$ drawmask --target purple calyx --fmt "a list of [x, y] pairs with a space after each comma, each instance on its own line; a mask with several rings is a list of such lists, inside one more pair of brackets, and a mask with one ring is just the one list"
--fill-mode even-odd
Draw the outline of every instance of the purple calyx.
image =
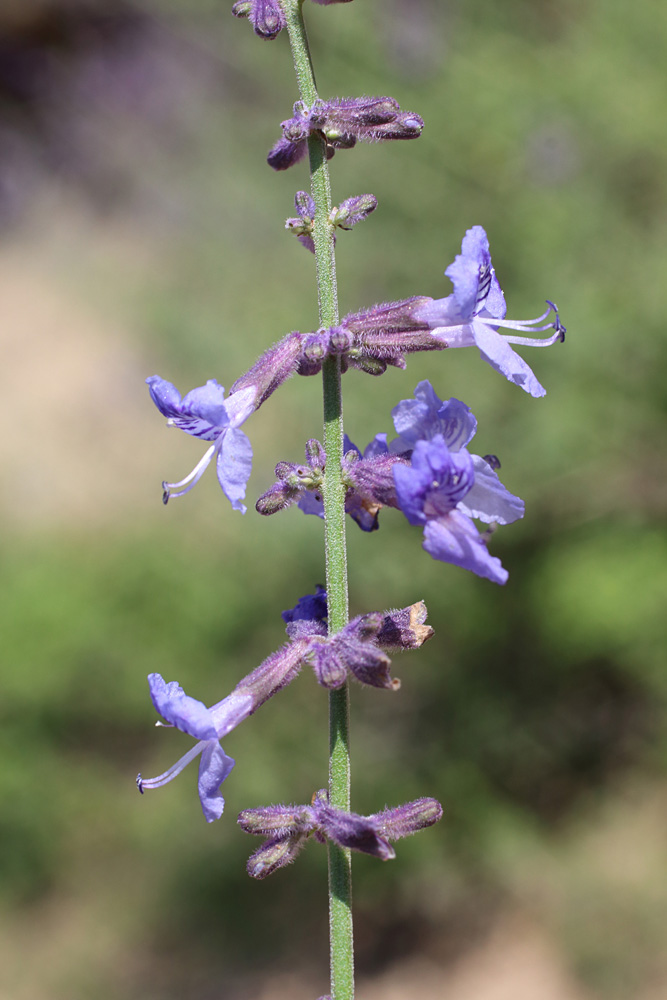
[[245, 810], [239, 814], [238, 823], [245, 832], [266, 837], [265, 843], [249, 858], [247, 869], [252, 878], [262, 879], [293, 861], [311, 835], [322, 844], [328, 839], [341, 847], [372, 855], [386, 861], [396, 857], [391, 842], [413, 834], [434, 824], [442, 817], [442, 806], [434, 798], [423, 798], [368, 816], [364, 816], [329, 806], [327, 791], [322, 789], [313, 796], [311, 805], [297, 806], [276, 805]]
[[267, 161], [274, 170], [284, 170], [298, 162], [306, 155], [308, 136], [317, 135], [325, 140], [328, 159], [332, 156], [336, 149], [353, 148], [357, 141], [379, 141], [412, 139], [419, 136], [423, 128], [423, 120], [413, 112], [402, 112], [397, 102], [389, 97], [336, 98], [328, 101], [317, 99], [310, 108], [298, 100], [293, 107], [293, 116], [281, 123], [282, 136], [268, 154]]

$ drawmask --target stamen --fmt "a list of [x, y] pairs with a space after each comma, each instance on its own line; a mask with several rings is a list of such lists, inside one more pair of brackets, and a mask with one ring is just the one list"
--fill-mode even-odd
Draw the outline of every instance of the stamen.
[[[179, 482], [174, 483], [162, 482], [163, 492], [163, 502], [165, 506], [170, 498], [182, 496], [191, 490], [201, 477], [215, 453], [221, 446], [221, 436], [216, 443], [211, 445], [204, 455], [194, 468], [189, 475]], [[177, 490], [179, 492], [171, 492]]]
[[488, 264], [482, 264], [479, 268], [478, 286], [475, 305], [475, 313], [483, 305], [488, 295], [493, 275], [493, 268]]
[[[523, 331], [542, 332], [553, 329], [554, 333], [551, 337], [543, 338], [532, 338], [503, 334], [505, 340], [511, 343], [532, 346], [549, 346], [556, 342], [564, 340], [566, 329], [561, 323], [556, 306], [547, 300], [549, 308], [543, 315], [532, 320], [520, 321], [513, 321], [489, 317], [476, 317], [489, 325]], [[556, 318], [550, 323], [540, 326], [535, 326], [549, 316], [553, 312]]]
[[146, 789], [152, 790], [160, 787], [166, 784], [172, 780], [193, 760], [201, 753], [208, 741], [203, 740], [197, 743], [182, 757], [164, 773], [152, 779], [143, 779], [140, 773], [136, 778], [137, 787], [142, 795]]

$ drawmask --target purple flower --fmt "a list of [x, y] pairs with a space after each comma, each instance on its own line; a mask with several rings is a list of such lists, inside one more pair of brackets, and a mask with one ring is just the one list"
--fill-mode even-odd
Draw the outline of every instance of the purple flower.
[[239, 428], [257, 407], [258, 386], [249, 385], [232, 394], [225, 400], [223, 387], [213, 380], [189, 392], [182, 399], [173, 384], [155, 375], [146, 379], [153, 401], [162, 414], [168, 418], [168, 424], [179, 428], [196, 437], [213, 442], [189, 475], [177, 483], [163, 482], [163, 503], [167, 503], [170, 497], [183, 496], [196, 484], [215, 455], [217, 476], [222, 490], [235, 509], [245, 513], [246, 508], [242, 501], [252, 465], [252, 450], [249, 439]]
[[272, 654], [258, 667], [243, 679], [227, 697], [208, 708], [201, 702], [187, 695], [177, 682], [166, 683], [160, 674], [153, 673], [148, 676], [151, 699], [156, 710], [166, 721], [157, 725], [177, 728], [197, 741], [186, 754], [164, 773], [154, 778], [144, 779], [138, 774], [137, 783], [140, 792], [159, 788], [170, 782], [192, 761], [200, 756], [198, 788], [199, 796], [206, 821], [211, 822], [221, 817], [224, 807], [224, 799], [218, 789], [234, 767], [235, 761], [224, 752], [219, 741], [240, 723], [251, 715], [267, 700], [292, 681], [301, 668], [306, 647], [303, 642], [292, 642]]
[[[391, 442], [391, 451], [400, 455], [410, 453], [419, 441], [431, 441], [437, 436], [441, 436], [450, 452], [456, 453], [467, 446], [476, 432], [477, 422], [469, 407], [455, 398], [442, 402], [427, 379], [417, 385], [413, 399], [401, 401], [392, 411], [393, 422], [399, 437]], [[522, 501], [504, 488], [495, 471], [500, 464], [495, 456], [481, 457], [472, 453], [471, 457], [474, 480], [465, 495], [458, 503], [458, 509], [469, 517], [474, 517], [486, 523], [507, 524], [523, 517], [525, 507]]]
[[[415, 319], [426, 322], [435, 337], [446, 347], [478, 346], [483, 359], [495, 369], [534, 397], [544, 396], [546, 392], [524, 360], [513, 351], [510, 345], [547, 346], [564, 339], [565, 329], [561, 324], [556, 306], [547, 301], [548, 309], [544, 314], [532, 320], [522, 321], [507, 320], [505, 299], [492, 265], [487, 236], [482, 226], [475, 226], [467, 231], [462, 243], [462, 252], [445, 271], [455, 287], [453, 293], [444, 299], [431, 300], [415, 311]], [[541, 332], [554, 329], [553, 335], [544, 339], [524, 336], [523, 334]], [[520, 335], [499, 333], [499, 327], [519, 331]], [[550, 323], [543, 323], [553, 313], [555, 318]]]
[[[418, 441], [413, 451], [410, 466], [398, 465], [394, 468], [397, 495], [401, 509], [411, 524], [424, 526], [424, 547], [433, 558], [455, 564], [502, 585], [509, 576], [498, 558], [489, 555], [485, 537], [480, 535], [469, 515], [463, 511], [463, 500], [475, 484], [475, 471], [472, 457], [465, 448], [454, 453], [448, 448], [442, 435], [438, 434], [431, 441]], [[482, 512], [488, 521], [495, 520], [495, 509], [490, 505]], [[503, 502], [507, 491], [498, 482]]]
[[410, 464], [396, 463], [392, 470], [395, 482], [397, 504], [410, 522], [424, 527], [424, 547], [434, 558], [461, 566], [498, 583], [505, 583], [508, 575], [497, 558], [491, 557], [487, 550], [488, 532], [480, 535], [471, 518], [476, 518], [488, 524], [508, 524], [524, 516], [524, 503], [502, 485], [495, 470], [500, 464], [495, 456], [482, 457], [468, 453], [467, 446], [476, 432], [477, 422], [469, 408], [457, 399], [441, 401], [426, 379], [417, 385], [413, 399], [401, 401], [392, 412], [395, 428], [399, 436], [390, 443], [389, 450], [401, 456], [410, 456]]
[[199, 795], [205, 818], [210, 822], [221, 817], [224, 807], [224, 800], [218, 788], [232, 770], [235, 761], [225, 753], [218, 741], [252, 712], [252, 699], [250, 695], [233, 693], [209, 709], [201, 702], [186, 695], [177, 682], [166, 683], [158, 673], [152, 673], [148, 678], [151, 696], [155, 708], [167, 721], [167, 726], [174, 726], [197, 740], [193, 747], [171, 767], [167, 771], [155, 778], [143, 780], [140, 774], [136, 779], [140, 792], [161, 787], [177, 776], [192, 760], [201, 755], [198, 786]]

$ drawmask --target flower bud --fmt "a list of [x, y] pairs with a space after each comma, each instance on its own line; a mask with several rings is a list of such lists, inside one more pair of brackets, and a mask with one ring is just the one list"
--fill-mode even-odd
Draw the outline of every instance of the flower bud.
[[326, 453], [321, 443], [316, 439], [309, 439], [306, 444], [305, 453], [306, 460], [313, 470], [323, 471], [326, 463]]
[[291, 485], [298, 485], [298, 480], [296, 480], [296, 474], [297, 466], [293, 463], [282, 461], [277, 463], [274, 471], [277, 478]]
[[329, 330], [329, 348], [332, 354], [343, 354], [348, 351], [352, 343], [352, 338], [348, 332], [341, 327], [334, 327]]
[[238, 816], [237, 822], [245, 832], [259, 835], [270, 836], [274, 839], [279, 836], [285, 836], [301, 833], [311, 832], [313, 825], [313, 812], [310, 806], [296, 806], [272, 805], [244, 810]]
[[343, 661], [332, 641], [312, 640], [305, 661], [312, 666], [318, 683], [330, 690], [334, 690], [343, 686], [347, 680], [349, 664]]
[[302, 348], [302, 353], [306, 360], [310, 362], [321, 362], [326, 358], [327, 352], [327, 343], [326, 332], [311, 334], [307, 336]]
[[312, 197], [308, 192], [302, 191], [298, 191], [295, 196], [295, 208], [300, 218], [312, 221], [316, 213], [316, 206]]
[[327, 792], [323, 789], [313, 797], [313, 811], [315, 822], [322, 833], [340, 847], [352, 849], [378, 857], [382, 860], [392, 860], [395, 856], [395, 852], [384, 835], [380, 833], [378, 825], [374, 818], [340, 810], [329, 805]]
[[389, 140], [405, 140], [419, 137], [424, 127], [423, 118], [413, 113], [396, 115], [393, 121], [381, 124], [368, 130], [372, 139], [380, 141]]
[[274, 838], [264, 843], [249, 859], [247, 863], [248, 874], [255, 879], [263, 879], [279, 869], [293, 862], [305, 843], [306, 839], [304, 835], [298, 834], [282, 838]]
[[370, 817], [376, 824], [379, 832], [389, 840], [396, 840], [409, 835], [434, 824], [440, 820], [443, 814], [442, 807], [438, 801], [433, 798], [421, 798], [394, 808], [385, 810]]
[[330, 214], [330, 219], [333, 224], [343, 229], [348, 230], [364, 219], [376, 209], [378, 203], [376, 197], [372, 194], [365, 194], [346, 199], [337, 207], [333, 208]]
[[364, 353], [356, 349], [349, 351], [349, 362], [356, 368], [370, 375], [377, 376], [383, 375], [387, 368], [387, 361]]
[[232, 12], [235, 16], [249, 18], [257, 35], [268, 40], [274, 39], [286, 24], [285, 19], [279, 0], [241, 0], [233, 5]]
[[298, 141], [292, 141], [284, 136], [275, 143], [267, 157], [267, 162], [274, 170], [279, 171], [285, 170], [297, 163], [305, 157], [307, 150], [307, 143], [305, 139]]
[[286, 482], [277, 482], [270, 487], [265, 493], [260, 496], [256, 502], [255, 507], [258, 513], [267, 516], [271, 515], [287, 508], [299, 498], [301, 491], [299, 487], [294, 487]]
[[305, 155], [306, 140], [309, 134], [318, 133], [325, 137], [327, 159], [332, 156], [335, 148], [351, 148], [360, 140], [372, 141], [415, 138], [419, 135], [423, 127], [423, 120], [412, 112], [401, 112], [398, 103], [390, 97], [356, 98], [335, 99], [327, 101], [317, 99], [309, 109], [301, 102], [296, 102], [293, 109], [293, 117], [281, 123], [282, 137], [269, 153], [268, 162], [276, 170], [286, 169]]

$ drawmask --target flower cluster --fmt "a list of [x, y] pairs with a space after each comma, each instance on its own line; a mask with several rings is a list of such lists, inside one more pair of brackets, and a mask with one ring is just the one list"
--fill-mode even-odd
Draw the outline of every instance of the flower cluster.
[[[473, 522], [474, 517], [487, 525], [508, 524], [524, 516], [524, 503], [503, 486], [496, 473], [499, 463], [496, 457], [471, 454], [467, 448], [476, 431], [477, 421], [468, 407], [458, 399], [440, 400], [427, 380], [417, 385], [413, 400], [403, 400], [391, 411], [398, 436], [388, 444], [386, 434], [377, 434], [363, 453], [346, 437], [342, 476], [347, 488], [345, 503], [347, 512], [365, 532], [377, 530], [379, 509], [386, 506], [401, 510], [410, 523], [424, 527], [423, 547], [434, 559], [455, 564], [502, 585], [509, 577], [499, 560], [488, 553], [489, 530], [479, 533]], [[309, 440], [306, 451], [306, 464], [299, 466], [282, 461], [276, 468], [277, 482], [256, 502], [257, 511], [268, 516], [296, 502], [304, 513], [325, 516], [320, 492], [326, 469], [326, 456], [320, 442]]]
[[[459, 253], [445, 271], [453, 287], [445, 298], [418, 295], [351, 311], [333, 326], [334, 309], [320, 329], [286, 333], [226, 390], [214, 379], [182, 396], [172, 384], [156, 375], [147, 379], [151, 398], [168, 423], [207, 443], [207, 450], [190, 473], [178, 482], [163, 482], [163, 501], [189, 493], [214, 459], [219, 484], [234, 510], [242, 512], [252, 465], [252, 447], [241, 426], [291, 376], [340, 373], [353, 369], [378, 377], [390, 366], [403, 370], [411, 353], [475, 346], [486, 363], [534, 398], [546, 392], [515, 346], [544, 347], [564, 340], [565, 331], [555, 305], [547, 300], [547, 310], [531, 320], [508, 320], [505, 298], [493, 267], [486, 231], [478, 224], [466, 231]], [[430, 381], [421, 381], [410, 399], [403, 399], [391, 410], [396, 437], [379, 432], [362, 451], [345, 436], [340, 469], [328, 467], [325, 447], [313, 438], [306, 443], [304, 463], [278, 462], [275, 481], [256, 502], [256, 511], [268, 516], [295, 504], [305, 513], [324, 517], [323, 494], [330, 476], [345, 487], [345, 510], [364, 532], [376, 532], [382, 507], [394, 508], [422, 532], [422, 547], [436, 560], [457, 566], [498, 584], [505, 584], [509, 573], [487, 547], [494, 529], [523, 517], [524, 503], [500, 482], [498, 458], [469, 451], [478, 424], [468, 405], [455, 398], [440, 400]], [[320, 686], [335, 692], [350, 681], [395, 692], [401, 683], [392, 675], [390, 653], [419, 648], [433, 636], [424, 603], [356, 616], [335, 631], [330, 625], [326, 591], [321, 586], [282, 614], [288, 641], [238, 683], [226, 697], [209, 707], [157, 673], [148, 675], [150, 695], [162, 726], [179, 728], [192, 742], [186, 753], [160, 776], [136, 779], [141, 793], [164, 786], [199, 757], [198, 792], [204, 816], [209, 823], [219, 818], [225, 806], [220, 787], [235, 765], [220, 742], [309, 666]], [[265, 839], [248, 861], [248, 873], [259, 880], [293, 861], [308, 839], [388, 860], [394, 857], [393, 842], [436, 823], [443, 813], [436, 799], [422, 798], [366, 816], [337, 807], [346, 798], [332, 777], [332, 796], [320, 789], [308, 805], [272, 805], [243, 810], [237, 819], [243, 830]], [[303, 98], [296, 103], [267, 159], [273, 170], [285, 170], [302, 160], [309, 149], [326, 177], [326, 159], [361, 142], [419, 138], [425, 122], [389, 96], [318, 99], [303, 35], [301, 55], [295, 58]], [[300, 189], [294, 200], [296, 214], [285, 225], [310, 252], [318, 251], [318, 274], [324, 270], [321, 249], [334, 243], [337, 229], [349, 230], [376, 210], [374, 194], [351, 196], [332, 209], [324, 187], [314, 182], [313, 195]], [[231, 13], [248, 19], [258, 36], [271, 40], [287, 27], [294, 47], [302, 4], [270, 0], [236, 0]], [[342, 598], [332, 608], [332, 621], [346, 621]], [[329, 575], [339, 596], [345, 590], [335, 572]], [[321, 6], [350, 0], [313, 0]], [[331, 706], [343, 704], [341, 696], [333, 696]], [[328, 570], [337, 562], [327, 551]], [[335, 282], [326, 292], [335, 301]]]
[[401, 112], [399, 104], [392, 97], [363, 97], [359, 98], [338, 98], [327, 101], [318, 99], [309, 108], [300, 100], [293, 105], [293, 116], [281, 123], [282, 136], [268, 154], [267, 161], [274, 170], [284, 170], [297, 163], [306, 155], [308, 137], [316, 134], [325, 140], [327, 158], [331, 158], [337, 149], [346, 149], [354, 147], [357, 141], [405, 140], [420, 137], [424, 124], [421, 117], [412, 112]]
[[[345, 230], [350, 230], [359, 222], [368, 217], [377, 207], [377, 200], [373, 194], [363, 194], [346, 199], [338, 206], [333, 208], [329, 216], [329, 222], [332, 226]], [[295, 197], [295, 208], [298, 217], [291, 217], [286, 220], [285, 228], [294, 234], [302, 245], [312, 253], [316, 252], [312, 236], [316, 208], [315, 203], [311, 195], [303, 191], [298, 191]]]
[[340, 688], [350, 676], [363, 684], [395, 690], [401, 685], [389, 672], [391, 662], [386, 652], [420, 648], [434, 633], [425, 623], [427, 612], [423, 601], [402, 609], [360, 615], [336, 634], [328, 635], [326, 592], [319, 586], [315, 594], [302, 597], [294, 607], [282, 614], [290, 641], [239, 682], [229, 695], [209, 708], [186, 694], [177, 682], [165, 682], [159, 673], [149, 674], [148, 681], [152, 704], [165, 721], [157, 725], [177, 728], [197, 741], [174, 765], [155, 778], [136, 777], [140, 793], [162, 787], [171, 781], [193, 760], [200, 756], [198, 791], [205, 818], [210, 822], [220, 817], [225, 806], [219, 787], [233, 769], [235, 761], [223, 751], [220, 741], [268, 700], [289, 684], [306, 664], [312, 667], [319, 683], [329, 689]]
[[247, 865], [248, 872], [253, 878], [262, 879], [293, 861], [310, 836], [323, 843], [329, 840], [341, 847], [372, 855], [386, 861], [396, 857], [391, 842], [410, 835], [436, 823], [442, 816], [442, 806], [434, 798], [423, 798], [368, 816], [343, 811], [330, 805], [326, 789], [314, 794], [311, 805], [296, 806], [275, 805], [244, 810], [239, 814], [238, 823], [245, 832], [266, 837], [265, 842], [250, 858]]
[[[461, 253], [444, 272], [453, 282], [454, 292], [440, 301], [422, 296], [379, 305], [345, 316], [339, 326], [310, 333], [290, 332], [261, 356], [255, 364], [233, 384], [226, 400], [223, 388], [213, 379], [181, 398], [174, 386], [156, 375], [147, 379], [152, 399], [169, 423], [212, 444], [190, 474], [176, 483], [163, 482], [163, 502], [190, 491], [215, 455], [219, 483], [234, 509], [246, 512], [242, 502], [252, 466], [252, 450], [248, 438], [239, 428], [273, 391], [295, 373], [306, 376], [319, 373], [327, 356], [339, 355], [343, 372], [349, 367], [380, 376], [389, 365], [405, 369], [407, 353], [477, 345], [483, 360], [535, 398], [546, 393], [528, 365], [510, 345], [549, 346], [564, 339], [565, 331], [553, 302], [542, 316], [526, 321], [507, 320], [504, 296], [492, 266], [486, 233], [481, 226], [473, 226], [465, 235]], [[302, 242], [310, 249], [314, 204], [306, 192], [298, 192], [296, 203], [299, 219], [287, 220]], [[335, 224], [349, 227], [370, 213], [372, 196], [356, 196], [335, 209]], [[286, 498], [291, 489], [294, 498], [303, 484], [309, 490], [320, 483], [297, 484], [291, 469]], [[370, 531], [373, 521], [360, 512], [360, 523]], [[544, 338], [526, 337], [525, 332], [539, 333], [551, 330], [551, 335]], [[382, 443], [372, 443], [373, 453], [363, 458], [377, 458]], [[438, 468], [446, 460], [433, 455]], [[519, 333], [502, 334], [499, 329], [509, 329]], [[323, 473], [323, 457], [317, 475]]]

